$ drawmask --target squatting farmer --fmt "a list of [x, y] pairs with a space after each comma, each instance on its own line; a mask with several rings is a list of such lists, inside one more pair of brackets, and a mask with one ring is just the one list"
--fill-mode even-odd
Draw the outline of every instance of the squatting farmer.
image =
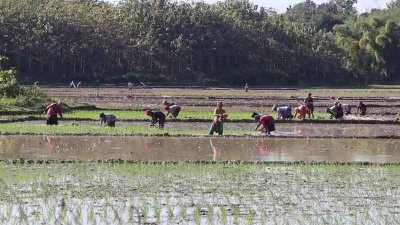
[[326, 112], [330, 114], [330, 118], [333, 119], [331, 118], [342, 119], [344, 115], [344, 114], [342, 106], [339, 102], [335, 102], [334, 106], [331, 107], [326, 109]]

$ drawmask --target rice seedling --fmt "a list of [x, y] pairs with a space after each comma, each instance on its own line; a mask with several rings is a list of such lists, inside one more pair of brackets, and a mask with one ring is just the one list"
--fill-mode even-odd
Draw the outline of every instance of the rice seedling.
[[[148, 208], [146, 204], [144, 202], [143, 204], [140, 208], [140, 211], [141, 215], [144, 219], [144, 221], [147, 221], [148, 217]], [[143, 202], [142, 200], [141, 202]]]
[[174, 217], [174, 208], [172, 207], [168, 207], [167, 212], [169, 222], [170, 221], [172, 221]]
[[194, 215], [194, 219], [196, 223], [196, 224], [200, 224], [201, 220], [201, 207], [200, 205], [196, 205], [195, 208]]
[[93, 224], [95, 221], [95, 215], [93, 207], [90, 207], [87, 214], [87, 220], [89, 224]]
[[179, 213], [182, 220], [185, 221], [188, 219], [187, 206], [186, 204], [182, 204], [184, 205], [180, 205], [180, 209]]
[[[48, 221], [67, 224], [76, 223], [134, 223], [138, 221], [145, 222], [143, 215], [147, 214], [147, 223], [155, 220], [172, 222], [193, 220], [198, 223], [206, 223], [201, 219], [207, 219], [207, 223], [230, 223], [247, 224], [251, 221], [255, 224], [271, 223], [288, 224], [320, 224], [325, 222], [344, 223], [347, 217], [351, 222], [362, 223], [395, 223], [399, 220], [396, 197], [399, 193], [396, 187], [398, 179], [387, 179], [391, 176], [398, 176], [398, 170], [384, 166], [366, 165], [331, 165], [249, 165], [199, 164], [150, 165], [144, 164], [93, 164], [79, 163], [60, 165], [14, 165], [0, 162], [0, 169], [5, 172], [0, 175], [0, 179], [4, 179], [2, 199], [4, 203], [0, 207], [0, 222], [13, 220], [15, 214], [22, 210], [26, 212], [27, 221], [35, 224], [35, 212], [39, 222]], [[48, 178], [40, 179], [38, 175], [47, 171], [54, 171]], [[24, 201], [16, 200], [13, 196], [25, 196]], [[61, 201], [57, 206], [57, 214], [51, 204]], [[12, 210], [8, 209], [12, 201], [16, 204]], [[63, 200], [60, 200], [59, 189], [62, 190]], [[151, 208], [151, 213], [142, 213]], [[256, 210], [255, 206], [259, 206], [263, 210]], [[134, 204], [140, 206], [136, 211]], [[232, 175], [239, 172], [242, 176]], [[85, 179], [85, 186], [80, 182]], [[35, 201], [41, 206], [34, 206]], [[239, 184], [241, 192], [236, 189]], [[213, 214], [218, 210], [217, 217]], [[219, 205], [216, 211], [214, 205]], [[8, 211], [14, 212], [8, 216]], [[98, 209], [99, 214], [93, 210]], [[106, 181], [112, 181], [115, 185]], [[23, 204], [27, 206], [18, 207]]]
[[153, 209], [154, 211], [154, 215], [158, 223], [159, 221], [160, 223], [161, 217], [161, 208], [159, 207], [157, 207]]

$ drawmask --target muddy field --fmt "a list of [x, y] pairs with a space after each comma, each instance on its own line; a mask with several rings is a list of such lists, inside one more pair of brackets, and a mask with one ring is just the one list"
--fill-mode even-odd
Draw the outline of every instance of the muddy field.
[[188, 161], [198, 162], [203, 161], [240, 161], [257, 162], [261, 161], [284, 162], [359, 162], [382, 163], [393, 163], [400, 162], [400, 139], [326, 139], [310, 138], [302, 139], [294, 138], [288, 139], [276, 138], [272, 139], [258, 138], [180, 138], [140, 137], [84, 137], [62, 136], [2, 136], [0, 140], [0, 160], [26, 159], [45, 160], [97, 160], [120, 159], [130, 161], [150, 162], [157, 161], [181, 162]]
[[[212, 110], [218, 101], [223, 101], [229, 109], [239, 109], [244, 107], [251, 108], [269, 108], [275, 104], [296, 106], [301, 103], [309, 90], [305, 89], [256, 90], [251, 90], [247, 93], [242, 90], [230, 89], [188, 89], [160, 88], [138, 89], [130, 90], [122, 88], [83, 88], [79, 89], [57, 88], [46, 88], [45, 91], [51, 96], [68, 101], [73, 101], [94, 104], [97, 108], [114, 109], [140, 109], [149, 107], [160, 106], [162, 100], [165, 99], [174, 101], [184, 107], [191, 110], [200, 108]], [[368, 112], [376, 114], [383, 114], [394, 115], [400, 112], [398, 108], [400, 105], [399, 89], [312, 89], [315, 100], [316, 111], [323, 112], [326, 107], [333, 105], [335, 99], [340, 98], [340, 102], [356, 106], [360, 100], [364, 101], [369, 107]]]
[[316, 166], [302, 165], [296, 166], [274, 165], [192, 165], [188, 164], [168, 165], [124, 165], [80, 164], [20, 165], [0, 164], [3, 179], [0, 188], [1, 195], [0, 204], [0, 224], [224, 224], [393, 224], [398, 224], [400, 220], [399, 189], [399, 166], [340, 166], [334, 165]]

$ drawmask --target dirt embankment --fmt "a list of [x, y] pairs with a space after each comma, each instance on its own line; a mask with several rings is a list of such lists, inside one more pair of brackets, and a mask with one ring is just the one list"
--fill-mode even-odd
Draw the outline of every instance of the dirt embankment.
[[[283, 105], [290, 105], [294, 107], [302, 103], [306, 92], [305, 90], [259, 90], [246, 93], [236, 90], [201, 90], [179, 89], [171, 89], [165, 88], [130, 90], [126, 88], [85, 88], [81, 89], [53, 88], [46, 89], [46, 91], [55, 98], [84, 103], [93, 104], [98, 108], [111, 109], [142, 109], [151, 106], [160, 106], [163, 99], [171, 100], [185, 107], [210, 108], [214, 107], [218, 101], [223, 101], [227, 107], [239, 109], [244, 107], [255, 108], [271, 108], [274, 104]], [[322, 112], [327, 107], [332, 106], [337, 99], [344, 104], [350, 104], [355, 108], [359, 101], [365, 102], [368, 106], [368, 113], [391, 115], [399, 113], [400, 99], [397, 95], [396, 90], [373, 90], [368, 89], [364, 90], [352, 90], [329, 89], [325, 90], [316, 90], [314, 97], [316, 110]]]

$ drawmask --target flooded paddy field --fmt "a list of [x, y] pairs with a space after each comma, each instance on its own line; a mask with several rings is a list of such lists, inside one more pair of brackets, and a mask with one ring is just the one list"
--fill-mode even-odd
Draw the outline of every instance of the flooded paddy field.
[[97, 164], [84, 163], [40, 165], [36, 164], [10, 164], [0, 163], [1, 174], [0, 193], [0, 224], [182, 224], [340, 224], [398, 224], [400, 220], [400, 165], [368, 165], [271, 165], [217, 164], [213, 165], [175, 164], [146, 165], [142, 164]]
[[[362, 138], [391, 137], [393, 138], [400, 137], [400, 124], [356, 124], [338, 123], [334, 124], [314, 123], [276, 123], [276, 132], [272, 132], [272, 136], [277, 137], [297, 137], [301, 138], [310, 137], [321, 137], [325, 138], [329, 137], [336, 138]], [[195, 135], [207, 135], [210, 123], [206, 122], [171, 122], [167, 121], [163, 132], [168, 133], [176, 132], [190, 135], [191, 132]], [[257, 124], [255, 123], [240, 123], [228, 122], [224, 124], [224, 129], [228, 135], [234, 134], [246, 136], [262, 136], [261, 133], [253, 131]], [[137, 128], [140, 129], [144, 132], [154, 130], [148, 128], [149, 122], [142, 121], [140, 122], [123, 122], [119, 121], [116, 125], [115, 133], [118, 133], [119, 129]], [[100, 128], [98, 122], [92, 121], [62, 121], [59, 127], [72, 125], [73, 124], [83, 127], [97, 127], [102, 130], [113, 131], [107, 128]], [[36, 128], [42, 128], [45, 130], [45, 121], [38, 120], [40, 121], [33, 121], [17, 123], [14, 124], [20, 125], [27, 124], [32, 125]]]
[[[268, 138], [252, 131], [255, 123], [225, 123], [225, 131], [230, 137], [218, 137], [206, 136], [210, 122], [167, 122], [166, 128], [162, 131], [147, 128], [148, 122], [134, 122], [118, 121], [115, 129], [101, 128], [93, 121], [75, 121], [71, 118], [56, 127], [46, 127], [43, 120], [1, 124], [0, 141], [0, 224], [250, 224], [400, 224], [400, 130], [396, 124], [324, 124], [278, 123], [276, 132]], [[182, 119], [185, 111], [200, 112], [211, 112], [217, 101], [223, 101], [229, 113], [242, 111], [249, 112], [268, 112], [274, 103], [297, 106], [309, 90], [303, 89], [257, 90], [221, 89], [154, 88], [129, 90], [125, 88], [85, 88], [79, 89], [47, 88], [48, 95], [68, 102], [87, 103], [103, 109], [127, 109], [160, 108], [162, 99], [172, 100], [183, 106]], [[322, 112], [338, 98], [343, 103], [354, 105], [361, 100], [366, 102], [374, 120], [396, 120], [400, 99], [398, 95], [399, 88], [391, 89], [312, 89], [317, 111]], [[93, 109], [95, 119], [99, 113]], [[147, 135], [160, 135], [165, 137], [152, 137]]]
[[181, 162], [190, 161], [194, 162], [209, 161], [223, 162], [228, 161], [271, 162], [345, 162], [396, 163], [400, 162], [400, 139], [349, 139], [337, 138], [333, 139], [327, 138], [233, 138], [178, 138], [170, 137], [166, 138], [160, 137], [121, 137], [99, 136], [95, 137], [83, 136], [0, 136], [0, 160], [16, 160], [20, 159], [31, 160], [98, 160], [119, 159], [137, 162]]

